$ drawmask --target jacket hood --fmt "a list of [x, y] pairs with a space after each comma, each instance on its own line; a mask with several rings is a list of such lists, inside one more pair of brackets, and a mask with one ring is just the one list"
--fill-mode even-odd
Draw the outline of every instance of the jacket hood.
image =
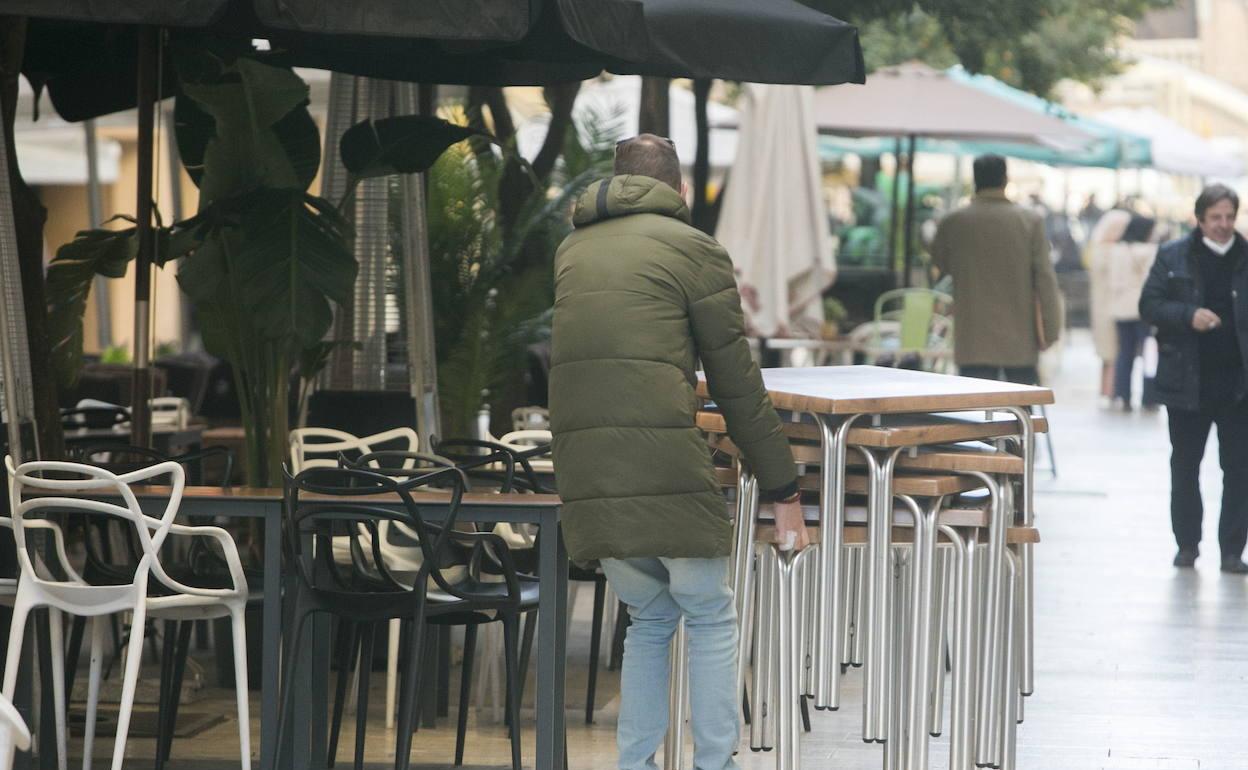
[[574, 226], [579, 228], [607, 219], [637, 214], [649, 213], [672, 217], [687, 223], [691, 221], [690, 211], [681, 195], [668, 185], [653, 178], [637, 175], [619, 175], [591, 184], [579, 198], [576, 205], [573, 218]]

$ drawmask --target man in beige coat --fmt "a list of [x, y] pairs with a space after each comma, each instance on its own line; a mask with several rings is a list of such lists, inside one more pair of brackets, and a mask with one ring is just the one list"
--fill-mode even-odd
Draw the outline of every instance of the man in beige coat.
[[962, 375], [1036, 385], [1039, 353], [1057, 340], [1063, 327], [1063, 308], [1041, 216], [1014, 204], [1004, 195], [1007, 178], [1005, 158], [987, 154], [974, 160], [975, 197], [968, 206], [946, 216], [941, 222], [931, 248], [934, 267], [953, 278], [955, 303], [955, 360]]

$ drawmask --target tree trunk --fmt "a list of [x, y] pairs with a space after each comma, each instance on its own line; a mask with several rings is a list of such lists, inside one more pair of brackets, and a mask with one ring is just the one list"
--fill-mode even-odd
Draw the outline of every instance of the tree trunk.
[[647, 133], [665, 137], [670, 136], [670, 101], [669, 96], [670, 78], [643, 77], [641, 95], [638, 134]]
[[704, 232], [710, 234], [712, 213], [709, 203], [709, 187], [710, 164], [709, 156], [710, 144], [710, 135], [708, 115], [708, 101], [712, 80], [694, 80], [696, 135], [697, 145], [692, 177], [693, 196], [692, 219], [693, 225]]
[[44, 289], [43, 229], [48, 213], [21, 175], [15, 145], [14, 131], [18, 96], [18, 86], [26, 33], [26, 24], [23, 18], [5, 17], [0, 23], [0, 66], [3, 70], [0, 74], [0, 117], [4, 122], [6, 138], [5, 149], [9, 164], [12, 212], [15, 227], [25, 312], [38, 436], [41, 459], [61, 459], [64, 455], [64, 442], [59, 409], [57, 383], [52, 371], [47, 323], [47, 313]]

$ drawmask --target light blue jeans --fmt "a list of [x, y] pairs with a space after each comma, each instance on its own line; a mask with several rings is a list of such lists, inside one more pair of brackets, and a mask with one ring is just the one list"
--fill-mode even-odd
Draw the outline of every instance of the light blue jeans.
[[601, 564], [610, 585], [629, 610], [631, 624], [627, 632], [621, 680], [621, 702], [617, 733], [620, 770], [658, 770], [654, 759], [669, 726], [670, 644], [682, 615], [685, 620], [689, 651], [691, 714], [695, 770], [738, 770], [733, 756], [738, 744], [740, 696], [736, 691], [737, 622], [733, 595], [727, 583], [729, 559], [658, 558], [604, 559]]

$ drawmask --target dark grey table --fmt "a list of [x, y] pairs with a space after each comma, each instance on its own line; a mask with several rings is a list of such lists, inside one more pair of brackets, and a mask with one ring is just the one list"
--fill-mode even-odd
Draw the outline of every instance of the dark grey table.
[[[179, 513], [189, 516], [213, 516], [262, 519], [264, 528], [262, 652], [260, 768], [273, 769], [279, 716], [280, 657], [282, 625], [282, 493], [281, 489], [186, 487]], [[537, 652], [537, 745], [535, 768], [562, 768], [565, 760], [564, 680], [568, 607], [567, 579], [568, 563], [562, 537], [540, 538], [539, 575], [541, 582]], [[313, 672], [308, 681], [308, 698], [297, 698], [291, 741], [282, 752], [282, 770], [324, 767], [312, 760], [325, 754], [328, 695], [329, 631], [328, 622], [310, 623], [300, 648]], [[560, 500], [554, 495], [476, 493], [464, 495], [457, 520], [537, 524], [548, 531], [558, 531]], [[158, 514], [169, 495], [168, 487], [134, 488], [140, 504]], [[424, 514], [436, 520], [446, 515], [447, 497], [436, 494], [413, 495]], [[390, 496], [396, 508], [400, 505], [397, 497]], [[304, 494], [302, 500], [316, 497]]]

